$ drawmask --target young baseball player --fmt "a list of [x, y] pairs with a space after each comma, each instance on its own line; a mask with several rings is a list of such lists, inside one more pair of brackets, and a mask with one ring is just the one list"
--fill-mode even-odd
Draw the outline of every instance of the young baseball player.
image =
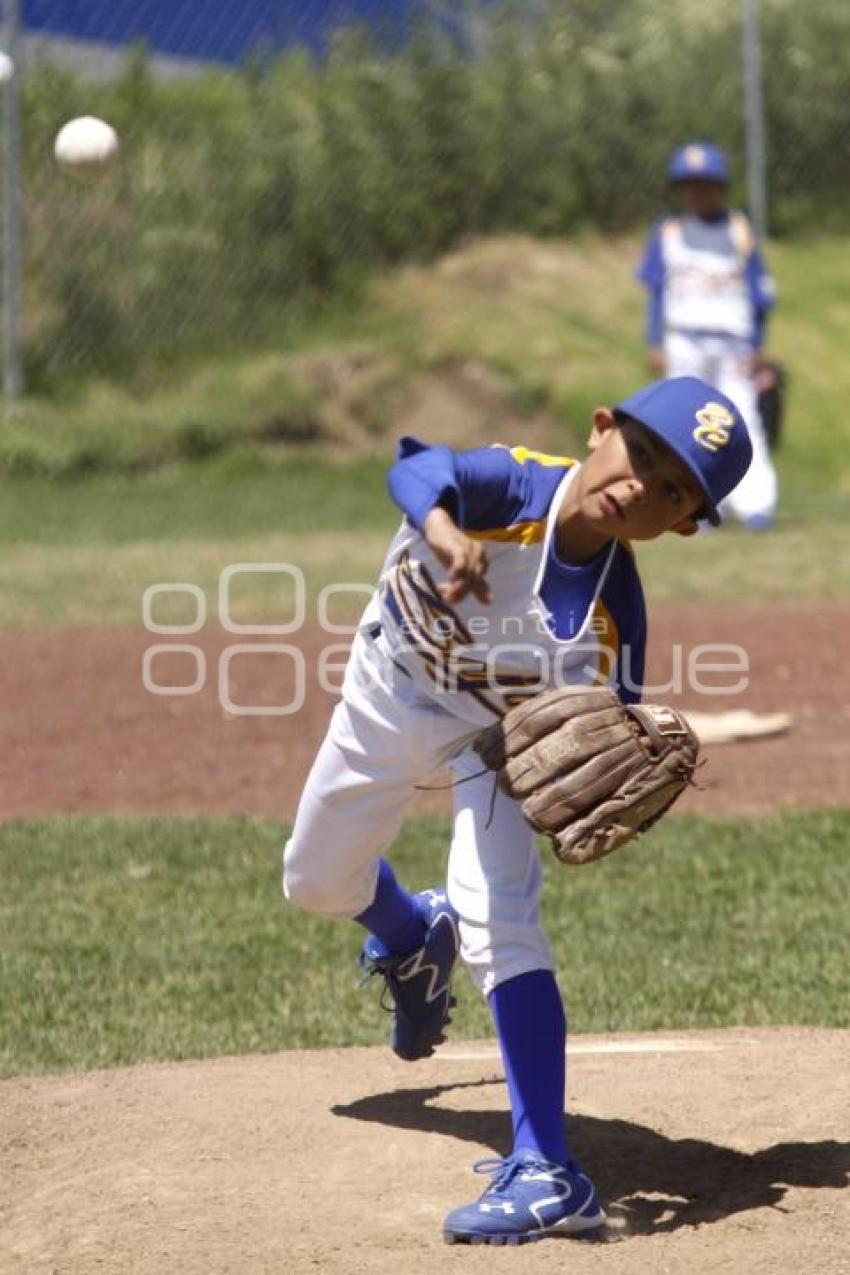
[[[480, 731], [520, 698], [560, 684], [608, 682], [627, 703], [640, 699], [646, 628], [643, 594], [630, 544], [671, 532], [689, 537], [702, 517], [717, 523], [717, 505], [741, 481], [752, 455], [747, 429], [734, 402], [696, 377], [654, 382], [613, 407], [594, 411], [585, 463], [523, 449], [495, 447], [459, 452], [404, 437], [389, 477], [389, 492], [405, 514], [352, 645], [342, 695], [307, 782], [284, 854], [284, 893], [291, 902], [328, 917], [354, 920], [367, 931], [360, 966], [385, 978], [395, 1006], [391, 1046], [405, 1060], [426, 1057], [441, 1040], [449, 1019], [451, 974], [459, 954], [491, 1008], [505, 1069], [513, 1123], [511, 1154], [475, 1166], [494, 1175], [481, 1198], [448, 1214], [443, 1227], [448, 1242], [511, 1243], [598, 1228], [606, 1220], [593, 1186], [569, 1152], [564, 1120], [566, 1022], [551, 951], [538, 919], [542, 871], [534, 836], [516, 803], [497, 790], [470, 747]], [[446, 764], [456, 778], [447, 888], [408, 894], [385, 857], [421, 785]]]
[[774, 299], [774, 289], [746, 214], [727, 207], [729, 168], [726, 156], [717, 146], [693, 142], [675, 151], [669, 161], [668, 178], [681, 210], [662, 217], [654, 226], [638, 273], [648, 292], [646, 335], [648, 365], [655, 375], [698, 375], [720, 388], [739, 406], [751, 435], [754, 457], [746, 477], [728, 497], [727, 507], [749, 530], [765, 530], [772, 525], [777, 498], [777, 480], [758, 410], [756, 377], [762, 363], [767, 316]]

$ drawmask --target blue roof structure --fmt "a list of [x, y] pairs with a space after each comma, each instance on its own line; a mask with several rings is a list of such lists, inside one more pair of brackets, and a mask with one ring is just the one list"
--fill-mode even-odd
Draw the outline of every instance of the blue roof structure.
[[355, 22], [367, 22], [379, 44], [391, 48], [404, 42], [414, 18], [428, 9], [427, 0], [22, 0], [22, 27], [29, 34], [73, 41], [98, 42], [119, 48], [133, 42], [144, 42], [155, 54], [237, 64], [256, 52], [277, 52], [295, 44], [309, 47], [318, 57], [325, 51], [329, 37], [337, 29]]

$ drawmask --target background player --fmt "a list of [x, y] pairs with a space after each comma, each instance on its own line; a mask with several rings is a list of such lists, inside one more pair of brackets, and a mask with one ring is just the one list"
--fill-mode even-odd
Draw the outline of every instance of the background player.
[[[627, 702], [640, 698], [646, 630], [643, 594], [629, 541], [695, 533], [699, 516], [718, 521], [716, 506], [741, 479], [752, 455], [746, 427], [734, 403], [695, 377], [658, 381], [612, 408], [595, 410], [585, 463], [500, 446], [459, 453], [404, 438], [388, 486], [406, 516], [388, 551], [379, 585], [355, 636], [340, 701], [306, 784], [284, 856], [284, 892], [291, 902], [328, 917], [353, 919], [368, 931], [360, 963], [385, 978], [396, 1006], [391, 1045], [405, 1060], [427, 1056], [441, 1040], [451, 1005], [449, 984], [458, 952], [491, 1007], [504, 1065], [514, 1126], [511, 1155], [475, 1166], [494, 1175], [480, 1200], [450, 1212], [443, 1226], [448, 1241], [506, 1243], [598, 1228], [605, 1219], [592, 1184], [569, 1154], [564, 1121], [566, 1019], [539, 913], [542, 871], [534, 837], [517, 804], [495, 789], [469, 744], [511, 703], [555, 684], [610, 682]], [[401, 886], [384, 854], [396, 836], [421, 784], [447, 763], [457, 779], [447, 889], [412, 896]]]
[[722, 389], [739, 406], [751, 434], [754, 460], [744, 480], [728, 498], [727, 507], [750, 530], [764, 530], [772, 525], [777, 499], [777, 480], [758, 411], [756, 377], [761, 365], [767, 315], [774, 299], [774, 289], [746, 214], [727, 208], [728, 162], [720, 148], [706, 143], [691, 143], [672, 153], [667, 175], [682, 211], [662, 217], [653, 227], [638, 274], [648, 291], [646, 332], [649, 368], [657, 375], [697, 375]]

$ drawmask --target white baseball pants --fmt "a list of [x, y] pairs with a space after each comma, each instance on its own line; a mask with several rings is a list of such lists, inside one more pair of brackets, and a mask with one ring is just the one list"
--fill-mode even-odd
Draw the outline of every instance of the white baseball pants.
[[753, 352], [747, 342], [733, 338], [677, 331], [668, 333], [665, 338], [665, 352], [668, 376], [692, 375], [700, 377], [715, 386], [738, 406], [746, 423], [753, 446], [753, 460], [744, 478], [723, 503], [723, 511], [727, 510], [744, 523], [753, 518], [770, 519], [774, 514], [777, 501], [777, 480], [758, 410], [756, 387], [748, 364]]
[[[481, 728], [446, 710], [436, 698], [423, 698], [383, 652], [381, 641], [358, 635], [354, 641], [342, 695], [303, 791], [291, 837], [284, 848], [283, 886], [286, 899], [310, 911], [334, 918], [353, 918], [373, 903], [379, 859], [395, 839], [418, 794], [415, 785], [427, 784], [438, 769], [449, 764], [455, 779], [466, 780], [453, 789], [454, 815], [447, 874], [449, 900], [458, 912], [462, 959], [485, 997], [499, 983], [531, 970], [554, 969], [551, 950], [538, 922], [542, 871], [535, 838], [517, 804], [496, 790], [490, 773], [468, 779], [483, 767], [468, 745]], [[462, 708], [462, 695], [453, 695], [452, 704]]]

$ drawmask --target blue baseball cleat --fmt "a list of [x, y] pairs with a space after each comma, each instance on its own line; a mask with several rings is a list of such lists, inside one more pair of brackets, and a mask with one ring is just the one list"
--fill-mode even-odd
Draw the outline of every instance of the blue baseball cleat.
[[390, 1039], [391, 1048], [402, 1059], [412, 1061], [432, 1055], [434, 1046], [444, 1041], [444, 1028], [449, 1022], [449, 1011], [455, 1003], [451, 995], [451, 978], [458, 957], [459, 943], [456, 914], [443, 890], [428, 890], [417, 896], [428, 924], [424, 945], [412, 952], [399, 955], [388, 953], [386, 947], [373, 935], [368, 936], [361, 950], [358, 963], [368, 976], [379, 974], [383, 976], [393, 1002], [394, 1021]]
[[444, 1220], [443, 1235], [447, 1243], [515, 1245], [555, 1236], [573, 1235], [600, 1230], [607, 1220], [591, 1182], [574, 1161], [559, 1165], [550, 1162], [535, 1152], [527, 1151], [505, 1159], [491, 1158], [479, 1161], [474, 1167], [476, 1172], [493, 1173], [493, 1180], [478, 1201], [453, 1210]]

